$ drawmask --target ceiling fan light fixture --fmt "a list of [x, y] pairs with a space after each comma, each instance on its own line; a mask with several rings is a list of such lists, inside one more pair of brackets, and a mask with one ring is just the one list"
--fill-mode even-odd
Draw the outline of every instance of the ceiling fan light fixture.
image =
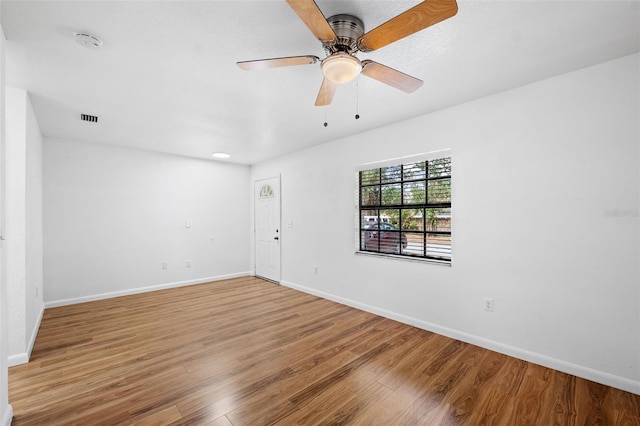
[[362, 66], [359, 59], [347, 53], [340, 52], [323, 59], [321, 67], [325, 78], [335, 83], [346, 83], [354, 79], [362, 70]]

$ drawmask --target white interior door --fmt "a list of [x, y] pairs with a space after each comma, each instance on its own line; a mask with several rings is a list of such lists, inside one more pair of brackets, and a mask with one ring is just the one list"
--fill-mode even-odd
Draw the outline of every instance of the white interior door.
[[271, 178], [255, 181], [254, 186], [254, 203], [255, 207], [254, 212], [255, 240], [255, 273], [256, 275], [279, 283], [281, 278], [280, 247], [281, 240], [280, 215], [280, 177]]

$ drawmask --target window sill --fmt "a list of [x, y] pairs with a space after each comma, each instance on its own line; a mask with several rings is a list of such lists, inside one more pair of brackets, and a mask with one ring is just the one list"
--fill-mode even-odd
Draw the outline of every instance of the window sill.
[[403, 261], [422, 263], [434, 264], [449, 267], [451, 267], [451, 261], [447, 261], [434, 259], [422, 258], [415, 258], [406, 256], [402, 256], [384, 253], [378, 253], [366, 251], [361, 251], [357, 250], [354, 254], [358, 256], [363, 256], [385, 258]]

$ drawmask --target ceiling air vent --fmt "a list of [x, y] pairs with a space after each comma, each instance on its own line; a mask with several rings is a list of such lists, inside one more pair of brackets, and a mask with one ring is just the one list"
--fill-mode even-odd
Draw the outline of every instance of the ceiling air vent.
[[81, 114], [81, 119], [82, 121], [86, 121], [96, 123], [98, 122], [98, 117], [93, 115], [85, 114]]
[[85, 31], [84, 31], [74, 33], [75, 38], [78, 43], [83, 46], [92, 49], [98, 49], [102, 47], [103, 41], [98, 37], [90, 33]]

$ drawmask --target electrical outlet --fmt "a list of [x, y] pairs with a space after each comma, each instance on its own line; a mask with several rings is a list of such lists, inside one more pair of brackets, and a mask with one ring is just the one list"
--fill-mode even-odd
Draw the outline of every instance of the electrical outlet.
[[489, 312], [493, 312], [494, 308], [494, 299], [492, 298], [484, 298], [484, 310]]
[[186, 260], [185, 264], [186, 266], [186, 268], [191, 268], [191, 262], [190, 260]]
[[314, 274], [318, 274], [319, 272], [319, 268], [318, 266], [314, 266]]
[[162, 262], [162, 269], [165, 270], [168, 268], [168, 263], [166, 262]]

